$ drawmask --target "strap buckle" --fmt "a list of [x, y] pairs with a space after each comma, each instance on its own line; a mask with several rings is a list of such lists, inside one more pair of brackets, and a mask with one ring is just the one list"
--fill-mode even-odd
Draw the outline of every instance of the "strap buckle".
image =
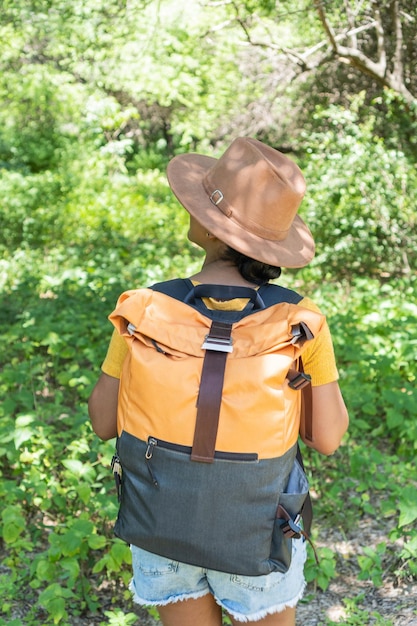
[[230, 353], [233, 352], [233, 341], [231, 337], [227, 338], [217, 337], [207, 334], [204, 341], [202, 345], [202, 349], [222, 352], [226, 352]]
[[304, 534], [302, 528], [298, 525], [301, 519], [301, 515], [297, 514], [294, 519], [292, 517], [284, 507], [279, 503], [277, 511], [277, 518], [282, 521], [280, 526], [283, 533], [286, 538], [290, 538], [299, 539]]
[[202, 347], [202, 349], [219, 352], [224, 352], [229, 353], [233, 352], [233, 340], [231, 336], [232, 324], [217, 321], [213, 321], [209, 332], [205, 337]]
[[289, 387], [295, 390], [300, 390], [302, 389], [311, 383], [311, 377], [310, 375], [303, 372], [300, 372], [298, 375], [288, 382]]
[[217, 206], [224, 198], [223, 193], [218, 189], [217, 189], [213, 191], [209, 198], [212, 203]]
[[314, 338], [313, 334], [305, 322], [302, 321], [296, 324], [291, 327], [291, 331], [292, 337], [291, 342], [292, 344], [302, 346], [305, 342], [310, 340]]
[[301, 538], [302, 534], [302, 529], [296, 522], [296, 520], [294, 520], [290, 517], [288, 520], [284, 521], [281, 525], [281, 529], [285, 537], [290, 538], [297, 539]]

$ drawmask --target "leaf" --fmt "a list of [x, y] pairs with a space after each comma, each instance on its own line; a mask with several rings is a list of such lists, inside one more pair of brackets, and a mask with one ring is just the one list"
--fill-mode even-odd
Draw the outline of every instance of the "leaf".
[[27, 441], [31, 439], [36, 433], [36, 427], [29, 427], [35, 420], [34, 416], [30, 414], [25, 415], [21, 415], [16, 418], [13, 434], [13, 438], [15, 445], [16, 449], [19, 449], [22, 444]]
[[404, 544], [403, 549], [401, 553], [401, 557], [404, 558], [412, 558], [417, 560], [417, 535], [413, 537], [412, 538], [412, 539]]
[[26, 525], [25, 519], [24, 519], [21, 508], [17, 506], [8, 506], [2, 511], [3, 527], [3, 538], [6, 543], [14, 543], [18, 539], [25, 529]]
[[67, 588], [62, 586], [58, 583], [52, 583], [39, 595], [39, 600], [42, 605], [46, 605], [56, 597], [70, 598], [75, 596], [74, 592]]
[[62, 545], [62, 554], [66, 556], [74, 556], [79, 550], [83, 542], [83, 536], [80, 534], [71, 530], [63, 536]]
[[70, 579], [72, 585], [79, 575], [80, 571], [80, 566], [77, 559], [73, 558], [65, 558], [60, 561], [60, 564], [65, 571], [68, 572]]
[[91, 549], [96, 550], [103, 548], [106, 544], [106, 538], [103, 536], [95, 534], [93, 534], [88, 537], [88, 544]]
[[408, 525], [414, 522], [417, 518], [417, 491], [415, 487], [407, 486], [403, 491], [400, 497], [399, 508], [400, 509], [399, 524], [400, 527]]
[[100, 559], [94, 566], [92, 570], [93, 573], [98, 573], [102, 571], [106, 565], [108, 560], [108, 555], [106, 555]]
[[330, 582], [330, 579], [326, 576], [320, 573], [319, 573], [317, 577], [317, 584], [322, 591], [326, 591], [329, 586]]
[[120, 567], [124, 563], [131, 563], [131, 552], [129, 547], [126, 544], [117, 542], [113, 544], [110, 552], [112, 557], [116, 563]]
[[84, 519], [76, 519], [72, 525], [71, 530], [76, 532], [85, 537], [89, 535], [93, 532], [94, 528], [94, 524], [90, 520]]
[[74, 474], [77, 476], [82, 476], [84, 473], [84, 464], [83, 462], [76, 459], [64, 459], [62, 462], [63, 465]]
[[14, 441], [16, 449], [19, 449], [21, 445], [32, 438], [34, 434], [34, 429], [25, 428], [23, 429], [16, 429], [14, 433]]
[[50, 600], [45, 606], [47, 610], [53, 618], [55, 624], [58, 624], [62, 619], [62, 618], [66, 616], [65, 603], [65, 599], [57, 597]]
[[90, 481], [94, 480], [95, 476], [95, 471], [93, 467], [87, 462], [80, 461], [79, 459], [63, 459], [62, 463], [66, 469], [79, 479], [81, 478], [85, 480]]
[[91, 489], [89, 485], [84, 483], [78, 484], [76, 490], [78, 495], [84, 504], [88, 504], [90, 500], [91, 496]]
[[38, 564], [36, 568], [36, 575], [39, 580], [48, 581], [54, 581], [56, 574], [56, 565], [49, 561], [42, 559]]

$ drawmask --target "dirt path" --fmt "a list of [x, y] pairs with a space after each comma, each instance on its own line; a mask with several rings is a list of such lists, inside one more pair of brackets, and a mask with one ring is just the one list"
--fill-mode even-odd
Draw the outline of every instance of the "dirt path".
[[[326, 618], [336, 623], [353, 625], [402, 626], [417, 626], [417, 581], [399, 578], [395, 572], [401, 545], [390, 544], [388, 536], [390, 529], [390, 523], [386, 521], [377, 522], [370, 518], [360, 521], [351, 536], [347, 537], [337, 530], [325, 530], [326, 542], [322, 536], [319, 546], [328, 546], [338, 555], [337, 566], [338, 576], [331, 583], [326, 592], [319, 591], [313, 594], [309, 601], [300, 603], [298, 610], [297, 626], [320, 626], [326, 624]], [[375, 547], [384, 541], [389, 546], [382, 558], [381, 568], [384, 573], [381, 586], [376, 586], [369, 580], [359, 580], [360, 569], [357, 562], [357, 556], [362, 553], [364, 546]]]

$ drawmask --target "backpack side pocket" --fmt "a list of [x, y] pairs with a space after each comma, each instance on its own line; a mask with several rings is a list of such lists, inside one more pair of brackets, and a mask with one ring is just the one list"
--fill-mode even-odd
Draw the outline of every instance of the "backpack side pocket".
[[292, 550], [292, 540], [299, 539], [303, 536], [303, 531], [299, 524], [301, 520], [301, 511], [309, 490], [309, 484], [305, 473], [298, 461], [295, 460], [284, 492], [280, 495], [274, 527], [271, 548], [271, 563], [276, 571], [286, 572], [290, 566]]

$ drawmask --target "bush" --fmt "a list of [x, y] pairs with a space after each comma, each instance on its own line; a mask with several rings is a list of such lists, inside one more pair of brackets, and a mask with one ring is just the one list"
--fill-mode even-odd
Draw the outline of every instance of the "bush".
[[417, 177], [414, 165], [401, 151], [387, 147], [386, 143], [374, 133], [375, 119], [369, 116], [366, 122], [360, 122], [358, 112], [361, 99], [353, 102], [349, 110], [333, 107], [324, 110], [318, 109], [316, 114], [321, 124], [326, 118], [329, 130], [304, 136], [301, 166], [308, 182], [308, 189], [303, 212], [317, 242], [317, 255], [311, 266], [322, 276], [333, 277], [370, 276], [382, 279], [391, 276], [404, 276], [416, 269], [417, 234], [415, 206], [417, 199]]

